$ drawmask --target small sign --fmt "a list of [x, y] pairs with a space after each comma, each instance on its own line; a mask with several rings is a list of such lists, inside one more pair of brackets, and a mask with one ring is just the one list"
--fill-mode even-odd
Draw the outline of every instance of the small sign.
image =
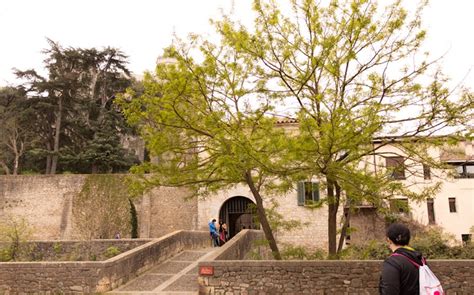
[[214, 273], [214, 267], [212, 266], [200, 266], [199, 269], [199, 275], [212, 276]]

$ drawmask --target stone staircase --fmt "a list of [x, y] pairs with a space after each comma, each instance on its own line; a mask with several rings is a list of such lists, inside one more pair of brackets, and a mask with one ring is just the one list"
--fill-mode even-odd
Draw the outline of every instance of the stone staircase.
[[192, 294], [198, 294], [198, 284], [197, 280], [198, 274], [198, 262], [203, 260], [212, 255], [215, 248], [206, 248], [195, 250], [186, 250], [180, 253], [168, 260], [162, 263], [157, 265], [148, 271], [124, 285], [112, 291], [108, 292], [108, 294], [169, 294], [179, 294], [183, 295]]

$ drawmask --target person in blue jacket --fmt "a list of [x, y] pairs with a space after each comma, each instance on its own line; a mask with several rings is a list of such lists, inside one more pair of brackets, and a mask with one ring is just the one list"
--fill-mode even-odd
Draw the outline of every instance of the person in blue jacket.
[[215, 226], [216, 219], [212, 219], [212, 221], [208, 223], [209, 227], [209, 230], [212, 241], [213, 248], [214, 247], [218, 247], [219, 245], [218, 239], [219, 235], [217, 231], [216, 224]]

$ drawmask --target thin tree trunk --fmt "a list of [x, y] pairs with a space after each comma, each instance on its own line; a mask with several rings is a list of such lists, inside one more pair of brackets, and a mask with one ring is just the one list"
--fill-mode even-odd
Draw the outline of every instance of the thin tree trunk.
[[[50, 174], [51, 168], [52, 157], [49, 153], [46, 157], [46, 167], [45, 174]], [[51, 152], [51, 145], [49, 141], [46, 144], [47, 151], [50, 152]]]
[[337, 254], [341, 254], [340, 253], [342, 250], [347, 234], [347, 230], [349, 226], [350, 218], [350, 208], [348, 208], [347, 212], [344, 216], [344, 223], [342, 227], [337, 250]]
[[61, 124], [63, 108], [62, 102], [62, 98], [60, 97], [59, 96], [58, 105], [58, 110], [56, 114], [55, 132], [53, 153], [52, 157], [50, 174], [55, 174], [57, 169], [58, 158], [59, 146], [60, 138]]
[[328, 251], [330, 257], [334, 257], [337, 253], [337, 216], [340, 198], [340, 188], [338, 184], [333, 180], [327, 177], [328, 205]]
[[253, 181], [250, 171], [245, 172], [245, 178], [248, 185], [256, 201], [257, 213], [266, 239], [268, 240], [270, 248], [272, 252], [274, 259], [281, 260], [281, 256], [275, 239], [272, 230], [270, 226], [263, 206], [263, 202], [262, 198]]
[[0, 165], [4, 171], [6, 175], [10, 175], [10, 170], [9, 168], [4, 161], [0, 161]]

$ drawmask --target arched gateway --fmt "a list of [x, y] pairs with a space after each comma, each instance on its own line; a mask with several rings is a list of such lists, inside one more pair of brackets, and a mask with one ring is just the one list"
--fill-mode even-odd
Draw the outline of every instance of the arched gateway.
[[236, 196], [229, 199], [225, 201], [221, 207], [219, 214], [219, 221], [225, 222], [228, 226], [229, 237], [231, 238], [237, 234], [241, 230], [245, 228], [248, 229], [255, 229], [260, 226], [254, 222], [253, 217], [252, 211], [255, 205], [253, 201], [245, 197], [240, 196]]

